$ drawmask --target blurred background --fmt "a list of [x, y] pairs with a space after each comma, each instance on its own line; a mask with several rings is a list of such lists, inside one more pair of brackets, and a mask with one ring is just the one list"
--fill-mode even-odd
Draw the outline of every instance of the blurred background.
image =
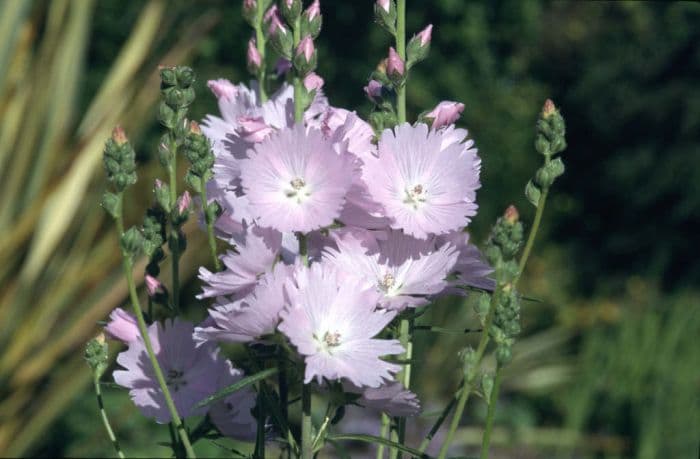
[[[535, 300], [523, 303], [523, 331], [506, 374], [497, 413], [492, 457], [697, 458], [700, 439], [700, 267], [697, 247], [700, 210], [700, 4], [688, 2], [627, 2], [408, 0], [408, 34], [413, 34], [429, 23], [435, 24], [431, 56], [414, 70], [408, 87], [409, 113], [414, 116], [444, 99], [462, 101], [467, 107], [459, 124], [469, 129], [484, 161], [479, 213], [472, 225], [472, 239], [482, 244], [496, 217], [513, 202], [529, 224], [533, 213], [523, 194], [524, 186], [542, 160], [533, 148], [534, 124], [544, 99], [551, 96], [567, 120], [569, 148], [562, 155], [568, 171], [554, 186], [534, 255], [522, 282], [522, 292]], [[3, 0], [0, 4], [0, 353], [0, 456], [113, 456], [98, 416], [88, 368], [82, 358], [84, 345], [112, 309], [126, 303], [126, 286], [121, 276], [115, 232], [98, 203], [105, 184], [101, 161], [102, 146], [114, 125], [121, 122], [135, 144], [141, 168], [139, 185], [133, 189], [127, 222], [138, 222], [148, 202], [152, 179], [161, 172], [155, 156], [159, 128], [156, 121], [159, 64], [189, 64], [198, 72], [198, 98], [190, 113], [195, 120], [216, 111], [215, 99], [206, 88], [206, 80], [220, 77], [246, 82], [244, 54], [250, 31], [240, 17], [240, 1]], [[319, 67], [331, 104], [369, 113], [361, 90], [377, 62], [386, 55], [390, 38], [372, 22], [372, 2], [321, 1], [325, 24], [318, 43]], [[424, 413], [415, 423], [418, 433], [427, 430], [458, 382], [457, 352], [474, 338], [455, 334], [418, 337], [415, 389], [423, 401]], [[166, 430], [138, 416], [124, 391], [106, 387], [106, 400], [117, 434], [128, 456], [168, 454], [152, 444], [169, 438]], [[476, 397], [471, 400], [454, 449], [462, 455], [478, 452], [486, 406]], [[476, 321], [470, 304], [452, 299], [433, 307], [423, 321], [453, 327], [473, 327]], [[187, 258], [183, 261], [189, 298], [199, 289], [193, 273], [207, 260], [202, 238], [192, 225]], [[225, 454], [214, 444], [200, 444], [201, 455]], [[204, 317], [204, 306], [191, 304], [192, 318]]]

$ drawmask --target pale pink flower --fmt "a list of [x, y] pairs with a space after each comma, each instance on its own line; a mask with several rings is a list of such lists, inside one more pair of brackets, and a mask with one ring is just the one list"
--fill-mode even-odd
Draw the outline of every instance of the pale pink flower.
[[111, 338], [121, 341], [126, 344], [130, 344], [140, 339], [140, 333], [138, 327], [136, 318], [131, 314], [120, 308], [115, 308], [110, 314], [110, 319], [103, 331]]
[[424, 117], [432, 119], [432, 128], [437, 129], [454, 123], [460, 116], [464, 109], [464, 104], [451, 101], [442, 101], [431, 111]]
[[304, 78], [303, 83], [307, 91], [311, 91], [314, 90], [318, 91], [322, 88], [324, 84], [324, 80], [314, 72], [311, 72]]

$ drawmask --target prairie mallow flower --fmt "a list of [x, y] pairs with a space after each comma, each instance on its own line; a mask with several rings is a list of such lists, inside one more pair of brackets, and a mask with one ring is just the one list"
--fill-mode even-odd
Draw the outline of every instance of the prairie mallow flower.
[[441, 132], [429, 130], [427, 125], [421, 123], [414, 126], [404, 123], [391, 130], [384, 130], [378, 144], [378, 155], [377, 159], [367, 158], [363, 171], [363, 178], [373, 198], [384, 207], [386, 214], [392, 221], [390, 226], [417, 238], [425, 239], [434, 234], [442, 234], [465, 227], [476, 213], [475, 191], [479, 186], [480, 161], [475, 152], [470, 153], [459, 143], [450, 144], [443, 149]]
[[427, 113], [424, 117], [432, 120], [432, 128], [437, 129], [453, 124], [460, 116], [464, 109], [464, 104], [451, 101], [441, 101], [434, 109]]
[[[155, 322], [149, 327], [148, 331], [155, 354], [164, 376], [179, 415], [184, 418], [197, 415], [202, 415], [207, 411], [207, 407], [195, 408], [196, 404], [219, 389], [215, 384], [217, 375], [228, 370], [227, 364], [213, 344], [196, 347], [192, 337], [193, 325], [177, 318], [163, 323]], [[172, 420], [162, 392], [156, 378], [144, 344], [142, 340], [137, 340], [130, 343], [128, 350], [119, 354], [116, 362], [125, 369], [113, 372], [114, 379], [117, 384], [128, 389], [133, 402], [146, 417], [154, 417], [158, 423], [166, 423]]]
[[126, 344], [130, 344], [137, 341], [140, 337], [140, 333], [138, 327], [136, 318], [130, 313], [120, 308], [115, 308], [110, 314], [109, 321], [105, 327], [104, 331], [108, 337], [118, 340]]
[[307, 130], [299, 124], [291, 128], [279, 130], [249, 151], [249, 158], [241, 161], [241, 183], [250, 203], [250, 209], [260, 225], [274, 228], [281, 231], [307, 232], [330, 225], [339, 216], [352, 180], [351, 174], [347, 173], [351, 160], [348, 155], [336, 153], [330, 141], [324, 138], [320, 131], [315, 129]]
[[345, 379], [359, 387], [378, 387], [400, 369], [399, 365], [384, 361], [380, 357], [402, 353], [404, 349], [397, 340], [373, 339], [395, 316], [394, 312], [375, 309], [380, 296], [374, 291], [365, 289], [357, 282], [340, 282], [334, 270], [322, 263], [314, 263], [310, 268], [300, 267], [293, 281], [289, 279], [284, 287], [289, 299], [289, 304], [281, 314], [282, 320], [278, 328], [282, 331], [305, 359], [305, 371], [304, 382], [308, 383], [314, 379], [321, 384], [324, 378], [330, 380]]

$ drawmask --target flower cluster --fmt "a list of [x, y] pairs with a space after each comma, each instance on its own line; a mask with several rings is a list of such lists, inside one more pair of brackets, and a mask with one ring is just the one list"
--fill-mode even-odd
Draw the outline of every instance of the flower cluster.
[[[251, 413], [256, 401], [250, 389], [238, 391], [208, 407], [197, 403], [240, 379], [243, 374], [221, 355], [219, 342], [244, 343], [252, 348], [274, 346], [292, 354], [286, 357], [303, 365], [303, 384], [342, 388], [347, 393], [356, 394], [355, 404], [396, 416], [412, 416], [420, 411], [419, 401], [395, 377], [402, 367], [395, 358], [407, 350], [394, 335], [397, 321], [442, 295], [464, 293], [467, 287], [493, 289], [492, 271], [464, 231], [477, 211], [476, 192], [480, 186], [480, 159], [467, 131], [454, 126], [465, 105], [443, 101], [413, 124], [392, 122], [392, 112], [378, 123], [364, 121], [357, 113], [330, 105], [322, 91], [323, 81], [314, 71], [317, 59], [314, 44], [321, 18], [317, 0], [302, 13], [300, 0], [285, 0], [262, 16], [255, 1], [244, 2], [244, 14], [248, 22], [263, 21], [271, 45], [282, 58], [279, 74], [294, 73], [294, 85], [284, 82], [268, 98], [264, 81], [254, 81], [248, 86], [220, 79], [207, 82], [218, 102], [220, 115], [207, 115], [200, 126], [192, 122], [185, 150], [192, 164], [188, 181], [201, 196], [207, 224], [213, 223], [216, 236], [230, 247], [220, 258], [224, 268], [215, 272], [201, 266], [198, 275], [203, 284], [199, 299], [214, 299], [207, 318], [197, 326], [179, 319], [151, 323], [147, 333], [180, 417], [208, 414], [221, 433], [242, 438], [254, 436], [256, 420]], [[125, 369], [114, 372], [116, 383], [129, 389], [132, 399], [142, 412], [162, 424], [172, 419], [135, 319], [123, 310], [115, 310], [105, 332], [129, 346], [116, 360]], [[405, 63], [391, 47], [382, 79], [372, 79], [364, 90], [372, 102], [378, 105], [387, 91], [404, 85], [408, 68], [426, 56], [433, 26], [429, 26], [410, 41]], [[248, 43], [248, 68], [256, 76], [264, 75], [264, 59], [254, 38]], [[164, 288], [154, 278], [146, 278], [152, 296]], [[376, 10], [390, 19], [393, 6], [389, 2]], [[178, 203], [181, 214], [190, 206], [190, 199]]]

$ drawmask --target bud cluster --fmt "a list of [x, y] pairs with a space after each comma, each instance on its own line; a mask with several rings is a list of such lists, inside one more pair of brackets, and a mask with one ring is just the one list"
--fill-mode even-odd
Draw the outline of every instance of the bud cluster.
[[545, 157], [545, 163], [536, 173], [534, 178], [527, 183], [525, 194], [530, 202], [537, 207], [542, 191], [548, 189], [558, 177], [564, 173], [565, 167], [560, 157], [552, 158], [566, 148], [565, 132], [566, 134], [565, 121], [552, 101], [548, 99], [545, 103], [536, 125], [536, 132], [535, 149]]
[[191, 188], [196, 192], [201, 193], [202, 188], [212, 176], [212, 169], [215, 159], [209, 140], [203, 134], [197, 122], [191, 120], [189, 130], [184, 143], [184, 154], [190, 163], [190, 167], [187, 172], [186, 177], [186, 181]]
[[101, 333], [98, 336], [92, 339], [87, 343], [84, 355], [85, 359], [92, 370], [94, 378], [98, 379], [102, 376], [108, 367], [108, 360], [109, 356], [108, 351], [108, 346], [105, 340], [105, 336]]
[[[192, 86], [195, 80], [195, 73], [191, 68], [183, 66], [163, 67], [160, 71], [162, 100], [159, 107], [159, 120], [163, 126], [173, 133], [176, 140], [185, 136], [187, 127], [186, 122], [187, 111], [195, 97], [195, 92]], [[173, 147], [170, 134], [166, 133], [163, 138], [159, 150], [159, 157], [164, 167], [168, 167], [171, 159], [175, 152], [171, 151]]]
[[[523, 227], [517, 209], [513, 206], [509, 206], [502, 217], [498, 219], [487, 242], [485, 253], [486, 258], [495, 270], [497, 286], [497, 291], [493, 293], [495, 303], [493, 313], [493, 320], [488, 331], [497, 346], [496, 357], [500, 366], [510, 362], [513, 337], [520, 332], [520, 299], [513, 285], [518, 276], [518, 265], [515, 258], [523, 241]], [[478, 311], [483, 323], [485, 323], [485, 316], [491, 306], [491, 296], [486, 294], [479, 300]]]
[[[124, 132], [120, 126], [116, 126], [110, 139], [107, 140], [104, 151], [103, 161], [108, 180], [113, 183], [118, 193], [122, 192], [129, 186], [134, 184], [137, 180], [135, 158], [135, 152]], [[109, 212], [111, 213], [110, 209], [106, 207]]]

